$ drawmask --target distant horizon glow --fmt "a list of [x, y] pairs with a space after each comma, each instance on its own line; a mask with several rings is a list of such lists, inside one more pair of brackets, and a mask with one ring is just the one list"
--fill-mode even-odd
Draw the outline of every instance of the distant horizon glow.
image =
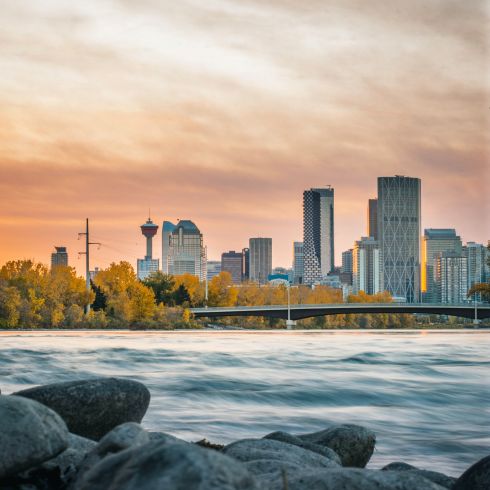
[[92, 252], [91, 266], [105, 268], [111, 261], [127, 260], [133, 264], [145, 255], [145, 239], [138, 228], [146, 221], [148, 208], [159, 229], [153, 245], [154, 257], [161, 259], [161, 228], [163, 220], [191, 219], [203, 233], [210, 260], [219, 260], [222, 252], [247, 248], [249, 237], [262, 236], [273, 239], [273, 266], [291, 266], [293, 241], [302, 241], [302, 194], [305, 189], [330, 185], [335, 189], [335, 262], [340, 265], [341, 253], [366, 233], [367, 199], [376, 197], [376, 177], [396, 174], [422, 178], [422, 235], [424, 228], [454, 228], [464, 241], [486, 242], [490, 237], [489, 40], [485, 27], [490, 15], [485, 0], [468, 3], [383, 1], [338, 0], [328, 3], [312, 0], [296, 4], [283, 0], [233, 2], [225, 0], [169, 2], [115, 0], [68, 3], [58, 0], [2, 3], [0, 51], [0, 264], [16, 258], [31, 258], [48, 264], [55, 246], [67, 246], [70, 264], [83, 274], [84, 258], [76, 259], [84, 244], [76, 240], [89, 216], [93, 240], [104, 244]]

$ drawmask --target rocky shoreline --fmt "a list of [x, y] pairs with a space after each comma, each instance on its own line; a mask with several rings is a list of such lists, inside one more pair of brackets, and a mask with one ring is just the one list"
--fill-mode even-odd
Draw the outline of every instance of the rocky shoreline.
[[6, 395], [0, 395], [0, 490], [154, 490], [337, 490], [490, 490], [490, 456], [485, 457], [473, 465], [458, 478], [396, 461], [379, 470], [366, 469], [376, 444], [376, 435], [367, 428], [349, 424], [334, 426], [313, 433], [294, 435], [283, 432], [273, 432], [260, 439], [243, 439], [224, 446], [213, 444], [205, 440], [195, 443], [184, 441], [166, 433], [146, 431], [140, 424], [150, 403], [150, 392], [139, 382], [117, 378], [97, 378], [41, 386]]

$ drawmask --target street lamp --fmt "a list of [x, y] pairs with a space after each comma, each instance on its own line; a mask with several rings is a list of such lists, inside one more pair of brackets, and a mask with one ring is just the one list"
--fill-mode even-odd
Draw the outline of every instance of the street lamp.
[[290, 295], [290, 291], [291, 283], [288, 279], [287, 286], [287, 315], [286, 328], [291, 331], [296, 324], [296, 322], [292, 320], [291, 319], [291, 310]]

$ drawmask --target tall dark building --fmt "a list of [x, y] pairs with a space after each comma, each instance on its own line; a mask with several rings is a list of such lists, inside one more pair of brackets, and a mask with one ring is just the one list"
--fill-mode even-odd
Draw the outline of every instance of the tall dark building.
[[378, 224], [377, 217], [378, 199], [369, 199], [368, 206], [368, 220], [367, 227], [368, 237], [372, 237], [376, 240], [378, 240]]
[[311, 285], [327, 277], [328, 273], [332, 271], [334, 267], [334, 189], [330, 187], [324, 188], [306, 190], [303, 194], [303, 224], [304, 284]]
[[268, 277], [272, 271], [272, 238], [265, 238], [259, 237], [257, 238], [250, 238], [249, 242], [250, 254], [250, 280], [262, 284], [268, 283]]
[[51, 254], [51, 267], [57, 266], [59, 265], [64, 266], [68, 266], [68, 255], [66, 247], [55, 247], [56, 251], [56, 252]]
[[382, 263], [381, 267], [384, 289], [390, 292], [395, 297], [402, 298], [408, 302], [418, 302], [420, 298], [420, 246], [421, 224], [421, 179], [401, 176], [378, 177], [378, 211], [377, 215], [378, 227], [378, 238]]
[[241, 283], [242, 279], [242, 269], [243, 257], [242, 253], [233, 251], [222, 253], [221, 258], [221, 272], [228, 272], [231, 274], [233, 283], [237, 284]]

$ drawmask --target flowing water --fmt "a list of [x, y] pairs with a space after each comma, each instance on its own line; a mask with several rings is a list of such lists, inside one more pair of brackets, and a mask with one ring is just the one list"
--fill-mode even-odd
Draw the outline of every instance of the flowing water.
[[152, 400], [142, 425], [152, 430], [164, 431], [188, 440], [208, 439], [217, 443], [226, 443], [240, 438], [259, 437], [276, 430], [299, 433], [319, 430], [336, 423], [355, 423], [371, 428], [377, 433], [376, 451], [368, 467], [377, 468], [396, 459], [456, 476], [478, 459], [490, 453], [490, 331], [344, 331], [260, 332], [243, 331], [131, 332], [119, 331], [49, 332], [0, 332], [0, 388], [4, 394], [36, 385], [95, 376], [121, 376], [141, 381], [151, 390]]

